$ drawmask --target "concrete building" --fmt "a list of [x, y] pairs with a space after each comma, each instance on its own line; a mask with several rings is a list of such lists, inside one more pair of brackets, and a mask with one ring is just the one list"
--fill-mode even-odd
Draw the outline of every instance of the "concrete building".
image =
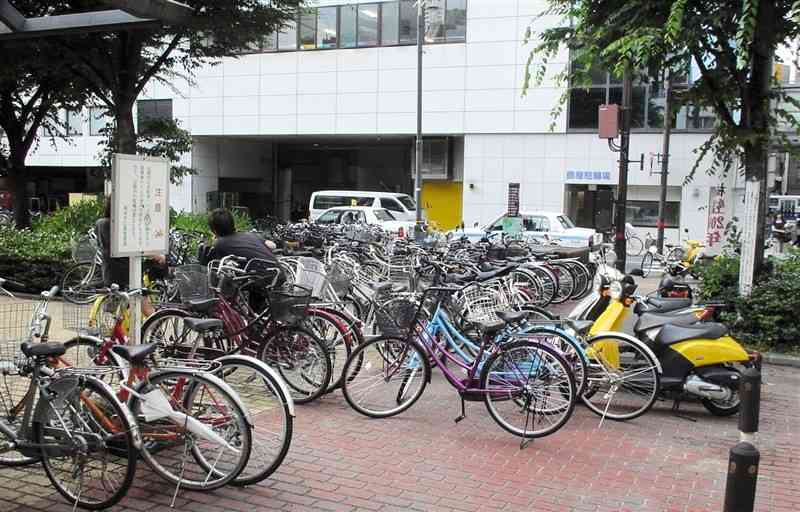
[[[164, 115], [176, 117], [194, 136], [193, 151], [183, 159], [199, 172], [172, 190], [173, 206], [198, 212], [217, 205], [243, 205], [258, 215], [273, 213], [284, 216], [307, 207], [310, 192], [324, 188], [412, 191], [413, 141], [416, 118], [416, 14], [412, 1], [318, 0], [316, 9], [300, 16], [296, 27], [266, 39], [249, 53], [198, 69], [193, 86], [179, 81], [168, 87], [152, 82], [138, 103], [138, 119]], [[543, 82], [522, 93], [530, 46], [523, 43], [526, 28], [532, 23], [535, 32], [560, 22], [551, 15], [535, 19], [547, 4], [540, 0], [430, 0], [424, 62], [423, 120], [425, 137], [424, 198], [430, 216], [448, 228], [463, 220], [468, 225], [490, 222], [505, 210], [507, 182], [520, 182], [522, 210], [564, 210], [581, 226], [609, 228], [617, 177], [617, 157], [597, 135], [597, 105], [621, 98], [621, 83], [605, 73], [597, 73], [592, 88], [571, 91], [563, 113], [553, 120], [551, 111], [565, 91], [553, 79], [570, 61], [566, 50], [551, 62]], [[684, 227], [692, 238], [706, 238], [709, 205], [721, 180], [707, 175], [708, 163], [701, 164], [691, 184], [683, 184], [696, 159], [694, 150], [706, 140], [714, 118], [694, 109], [681, 110], [672, 142], [668, 198], [668, 237], [674, 241]], [[644, 154], [644, 170], [630, 166], [630, 219], [640, 232], [655, 229], [659, 180], [657, 156], [662, 146], [663, 94], [659, 85], [637, 85], [634, 91], [635, 106], [631, 158]], [[97, 165], [99, 130], [104, 122], [95, 109], [74, 117], [73, 138], [55, 145], [41, 144], [29, 161], [30, 165], [91, 168]], [[731, 195], [738, 187], [733, 176], [725, 186]], [[736, 201], [734, 194], [726, 206], [732, 216]]]

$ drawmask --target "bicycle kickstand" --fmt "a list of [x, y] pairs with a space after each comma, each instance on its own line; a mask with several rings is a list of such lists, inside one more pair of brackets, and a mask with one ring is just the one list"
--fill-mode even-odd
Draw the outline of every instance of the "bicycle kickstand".
[[466, 418], [465, 407], [465, 401], [463, 397], [464, 396], [460, 397], [461, 403], [461, 413], [454, 421], [455, 423], [459, 423], [461, 421]]
[[693, 422], [697, 422], [697, 419], [686, 415], [681, 414], [679, 410], [681, 402], [680, 398], [676, 398], [671, 409], [674, 415], [679, 418]]

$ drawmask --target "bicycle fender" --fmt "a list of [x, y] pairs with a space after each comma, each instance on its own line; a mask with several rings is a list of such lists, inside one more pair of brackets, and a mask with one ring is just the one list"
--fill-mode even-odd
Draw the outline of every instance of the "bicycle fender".
[[[198, 375], [208, 379], [228, 393], [245, 414], [245, 419], [250, 427], [253, 427], [254, 425], [249, 409], [243, 403], [239, 395], [227, 383], [215, 376], [212, 372], [190, 369], [171, 368], [160, 371], [156, 371], [150, 374], [150, 379], [163, 373], [177, 373], [192, 377]], [[133, 390], [140, 393], [143, 386], [148, 383], [142, 380]]]
[[295, 405], [288, 386], [278, 372], [262, 361], [250, 356], [238, 355], [227, 355], [215, 360], [223, 364], [228, 361], [245, 361], [249, 364], [255, 365], [272, 377], [280, 388], [286, 398], [289, 409], [289, 412], [292, 417], [295, 417]]
[[[57, 394], [64, 394], [68, 392], [77, 385], [79, 379], [90, 379], [112, 397], [116, 397], [114, 390], [105, 382], [100, 379], [83, 375], [67, 375], [52, 381], [47, 388]], [[138, 427], [138, 423], [128, 407], [127, 404], [120, 402], [121, 409], [130, 427], [134, 446], [139, 451], [142, 446], [142, 438]], [[47, 412], [45, 409], [49, 401], [39, 399], [34, 414], [34, 422], [41, 422], [43, 415]]]
[[588, 345], [595, 339], [606, 336], [611, 336], [620, 337], [633, 344], [636, 345], [649, 355], [656, 362], [656, 366], [659, 374], [663, 374], [662, 366], [658, 358], [650, 348], [649, 346], [637, 338], [626, 333], [609, 331], [603, 331], [595, 334], [584, 342]]

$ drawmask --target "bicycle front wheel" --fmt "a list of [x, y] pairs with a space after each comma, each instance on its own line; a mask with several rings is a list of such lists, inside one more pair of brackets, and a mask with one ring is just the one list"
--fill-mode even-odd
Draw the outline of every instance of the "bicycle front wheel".
[[415, 343], [392, 337], [383, 337], [366, 342], [353, 351], [344, 368], [343, 394], [348, 404], [359, 413], [374, 418], [385, 418], [399, 414], [411, 407], [423, 393], [429, 379], [430, 369], [424, 350]]
[[219, 360], [220, 368], [214, 374], [227, 383], [239, 396], [242, 402], [249, 412], [253, 423], [252, 442], [252, 453], [244, 470], [231, 484], [235, 485], [252, 485], [269, 477], [282, 463], [290, 447], [293, 429], [293, 416], [290, 409], [291, 397], [278, 382], [280, 378], [272, 373], [264, 363], [247, 356], [226, 356]]
[[259, 359], [277, 370], [289, 386], [293, 400], [297, 403], [308, 403], [320, 397], [326, 392], [331, 381], [332, 369], [331, 361], [326, 344], [306, 329], [294, 327], [285, 327], [273, 332], [268, 340], [261, 347]]
[[70, 267], [65, 273], [61, 283], [61, 292], [64, 299], [69, 302], [76, 304], [90, 304], [97, 298], [97, 290], [103, 287], [102, 271], [96, 263], [88, 262], [76, 264]]
[[[131, 410], [138, 420], [143, 441], [141, 453], [144, 460], [157, 474], [169, 482], [182, 488], [197, 491], [210, 491], [228, 484], [241, 474], [248, 462], [252, 445], [252, 431], [245, 412], [232, 389], [212, 374], [190, 371], [166, 370], [152, 374], [137, 390], [139, 396], [132, 396], [130, 403]], [[160, 406], [166, 401], [167, 407]]]
[[129, 412], [106, 385], [94, 378], [68, 376], [52, 382], [48, 389], [52, 393], [48, 400], [39, 399], [34, 424], [34, 437], [37, 443], [45, 446], [42, 450], [42, 461], [45, 472], [55, 488], [72, 505], [93, 510], [105, 509], [114, 505], [124, 497], [132, 482], [137, 464], [136, 427]]
[[635, 236], [629, 237], [626, 242], [626, 251], [627, 255], [632, 256], [639, 256], [644, 248], [644, 244], [641, 239]]
[[504, 430], [522, 438], [537, 438], [553, 434], [565, 425], [573, 413], [577, 394], [576, 384], [568, 363], [556, 350], [543, 344], [521, 340], [506, 344], [487, 360], [482, 371], [480, 383], [484, 394], [485, 405], [490, 415]]
[[588, 339], [586, 353], [589, 360], [588, 382], [582, 399], [589, 409], [602, 417], [620, 421], [633, 419], [647, 412], [653, 405], [658, 395], [660, 384], [660, 379], [657, 362], [640, 341], [619, 335], [609, 334]]

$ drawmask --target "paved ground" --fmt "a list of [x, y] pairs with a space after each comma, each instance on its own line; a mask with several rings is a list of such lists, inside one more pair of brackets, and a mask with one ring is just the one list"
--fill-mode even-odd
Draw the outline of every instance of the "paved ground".
[[[698, 422], [675, 417], [664, 402], [642, 418], [626, 423], [608, 422], [598, 429], [598, 418], [580, 406], [568, 425], [556, 434], [520, 450], [518, 440], [502, 431], [489, 417], [482, 403], [467, 403], [467, 419], [457, 425], [452, 422], [459, 412], [458, 399], [437, 374], [419, 403], [398, 418], [371, 420], [351, 411], [338, 392], [313, 405], [298, 407], [293, 443], [287, 460], [269, 481], [246, 489], [228, 488], [211, 494], [181, 493], [175, 509], [194, 512], [284, 510], [312, 511], [335, 510], [391, 511], [396, 510], [447, 511], [565, 511], [588, 512], [613, 511], [721, 511], [729, 448], [737, 442], [736, 418], [714, 418], [698, 405], [686, 405], [684, 410]], [[795, 512], [800, 509], [800, 377], [796, 369], [766, 366], [760, 432], [758, 443], [762, 453], [756, 510], [763, 512]], [[4, 512], [34, 510], [58, 511], [72, 509], [55, 494], [38, 466], [23, 470], [0, 468], [0, 509]], [[142, 463], [134, 488], [116, 511], [156, 511], [168, 508], [173, 489], [156, 481]]]

